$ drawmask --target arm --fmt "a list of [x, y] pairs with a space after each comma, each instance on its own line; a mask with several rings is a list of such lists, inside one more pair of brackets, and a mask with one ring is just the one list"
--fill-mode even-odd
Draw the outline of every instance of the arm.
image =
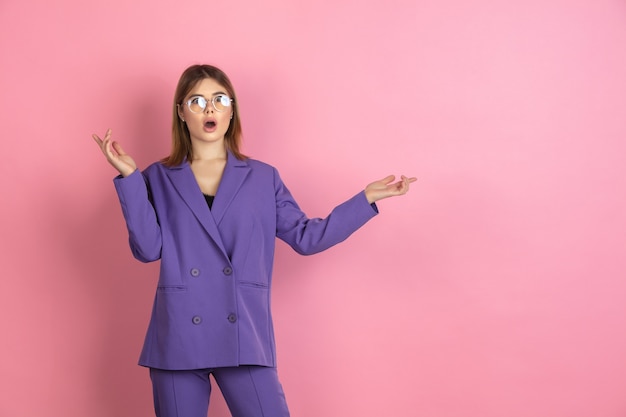
[[136, 170], [133, 173], [126, 177], [119, 176], [114, 179], [114, 183], [119, 199], [129, 235], [129, 244], [134, 257], [143, 262], [150, 262], [160, 259], [162, 244], [161, 231], [155, 211], [149, 197], [148, 188], [145, 178], [140, 171]]
[[365, 192], [361, 192], [332, 210], [326, 218], [307, 218], [296, 203], [291, 194], [275, 170], [274, 184], [276, 199], [276, 217], [277, 237], [289, 244], [297, 252], [304, 255], [313, 254], [324, 250], [344, 240], [378, 213], [376, 205], [368, 202]]
[[149, 198], [147, 184], [142, 174], [138, 171], [134, 160], [124, 151], [119, 143], [111, 140], [112, 130], [108, 129], [103, 139], [94, 134], [93, 138], [100, 148], [107, 160], [120, 174], [114, 181], [129, 234], [129, 240], [132, 253], [139, 260], [143, 262], [150, 262], [160, 258], [161, 250], [161, 234], [155, 211]]

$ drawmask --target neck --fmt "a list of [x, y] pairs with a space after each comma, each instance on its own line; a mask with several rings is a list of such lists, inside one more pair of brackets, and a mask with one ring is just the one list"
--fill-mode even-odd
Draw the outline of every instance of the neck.
[[192, 143], [193, 155], [193, 161], [211, 160], [220, 159], [227, 159], [227, 153], [226, 148], [223, 141], [215, 143]]

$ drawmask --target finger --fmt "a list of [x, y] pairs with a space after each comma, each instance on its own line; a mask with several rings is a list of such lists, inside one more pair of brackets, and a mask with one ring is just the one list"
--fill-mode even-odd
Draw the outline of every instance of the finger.
[[402, 194], [406, 193], [407, 189], [408, 189], [408, 185], [406, 177], [402, 176], [402, 179], [401, 184], [399, 188], [399, 192]]
[[105, 132], [105, 135], [103, 139], [102, 139], [96, 134], [92, 134], [92, 137], [96, 143], [100, 146], [103, 151], [104, 151], [103, 144], [108, 140], [106, 139], [110, 139], [112, 132], [110, 128]]
[[114, 152], [112, 146], [112, 140], [109, 138], [104, 140], [104, 144], [103, 151], [109, 160], [113, 159], [117, 156]]
[[401, 189], [400, 188], [400, 193], [403, 194], [407, 193], [409, 189], [409, 184], [406, 178], [404, 178], [402, 182]]
[[410, 178], [403, 175], [401, 175], [403, 183], [402, 186], [401, 194], [405, 194], [409, 191], [410, 185], [410, 183], [414, 182], [418, 179], [414, 177], [412, 177]]
[[399, 181], [387, 186], [388, 191], [393, 195], [398, 195], [402, 193], [403, 191], [404, 186], [404, 182], [403, 181]]
[[394, 175], [389, 175], [384, 178], [378, 181], [387, 185], [394, 181], [395, 177]]
[[109, 141], [111, 139], [112, 133], [112, 131], [109, 127], [105, 133], [103, 140], [104, 141]]
[[119, 143], [115, 141], [113, 143], [112, 141], [112, 146], [119, 156], [126, 155], [123, 149]]
[[408, 185], [406, 181], [406, 177], [402, 176], [400, 181], [397, 182], [391, 185], [390, 188], [392, 195], [400, 195], [405, 194], [408, 190]]

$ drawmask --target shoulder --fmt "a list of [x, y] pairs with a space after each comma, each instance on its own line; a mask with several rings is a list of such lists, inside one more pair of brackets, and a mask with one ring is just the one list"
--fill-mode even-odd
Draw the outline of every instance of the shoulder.
[[271, 184], [275, 187], [277, 183], [281, 183], [280, 175], [278, 171], [275, 167], [270, 164], [256, 159], [248, 158], [245, 163], [250, 171], [252, 179], [253, 178], [257, 181], [262, 181], [263, 183], [267, 183]]
[[144, 175], [148, 176], [159, 175], [167, 172], [173, 170], [180, 170], [185, 168], [188, 164], [184, 162], [179, 165], [170, 167], [165, 165], [162, 161], [156, 161], [143, 170]]
[[165, 165], [160, 161], [158, 161], [153, 163], [146, 168], [142, 172], [143, 176], [146, 181], [153, 186], [156, 186], [156, 184], [165, 184], [168, 182], [167, 178], [175, 177], [179, 177], [184, 174], [180, 171], [184, 171], [188, 166], [185, 161], [181, 165], [170, 167]]
[[250, 158], [246, 160], [246, 162], [251, 169], [261, 171], [269, 171], [273, 172], [276, 171], [276, 168], [269, 164], [255, 159]]

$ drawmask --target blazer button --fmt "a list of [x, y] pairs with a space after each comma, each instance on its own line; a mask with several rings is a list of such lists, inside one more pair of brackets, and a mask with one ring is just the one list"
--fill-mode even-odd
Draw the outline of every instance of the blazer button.
[[200, 270], [196, 268], [194, 268], [190, 270], [190, 272], [191, 276], [196, 277], [198, 277], [200, 274]]
[[232, 274], [233, 271], [231, 267], [228, 266], [223, 269], [223, 273], [228, 276]]
[[229, 314], [228, 319], [229, 322], [231, 323], [235, 323], [237, 320], [237, 316], [234, 314]]
[[202, 318], [199, 316], [194, 316], [192, 319], [193, 324], [199, 325], [202, 321]]

